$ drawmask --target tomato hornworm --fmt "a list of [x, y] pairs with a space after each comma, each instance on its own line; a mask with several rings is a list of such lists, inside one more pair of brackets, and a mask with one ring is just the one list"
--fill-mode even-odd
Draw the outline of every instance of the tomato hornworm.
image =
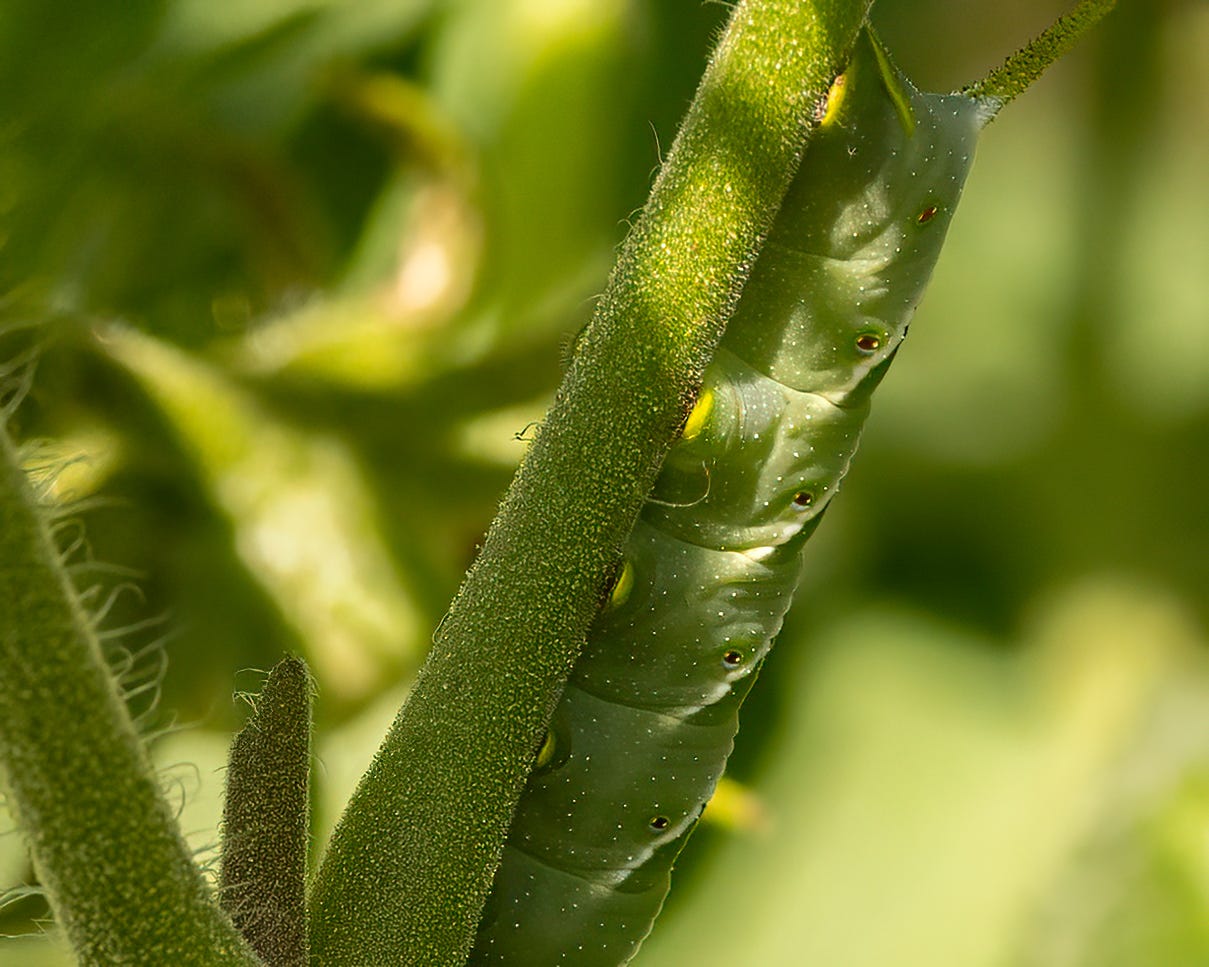
[[[685, 424], [626, 546], [623, 564], [558, 705], [516, 813], [470, 960], [472, 964], [613, 965], [628, 962], [648, 932], [669, 887], [671, 867], [721, 775], [738, 727], [738, 711], [791, 603], [801, 569], [804, 546], [848, 470], [874, 391], [900, 348], [936, 261], [967, 175], [979, 131], [1019, 89], [1020, 64], [1009, 63], [965, 94], [921, 94], [902, 76], [868, 28], [817, 113], [817, 126]], [[1035, 57], [1023, 71], [1030, 80], [1090, 23], [1077, 21], [1083, 6], [1020, 54]]]

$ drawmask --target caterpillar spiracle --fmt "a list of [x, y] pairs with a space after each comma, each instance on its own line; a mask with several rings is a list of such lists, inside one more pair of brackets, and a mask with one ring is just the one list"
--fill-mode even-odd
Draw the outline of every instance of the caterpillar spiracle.
[[819, 112], [818, 125], [689, 416], [629, 540], [618, 579], [569, 680], [519, 805], [476, 939], [471, 964], [611, 966], [629, 961], [648, 932], [668, 890], [671, 867], [723, 771], [738, 727], [738, 710], [782, 623], [798, 582], [805, 545], [848, 470], [875, 389], [898, 352], [935, 263], [970, 166], [977, 134], [995, 108], [977, 97], [918, 93], [896, 69], [867, 29]]

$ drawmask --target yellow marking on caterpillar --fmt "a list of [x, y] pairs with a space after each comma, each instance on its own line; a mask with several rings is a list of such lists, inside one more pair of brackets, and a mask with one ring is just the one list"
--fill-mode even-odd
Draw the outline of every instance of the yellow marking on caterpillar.
[[536, 758], [535, 764], [534, 768], [542, 768], [550, 763], [553, 759], [556, 748], [556, 742], [552, 732], [548, 731], [545, 736]]
[[617, 608], [626, 601], [631, 591], [634, 583], [634, 569], [630, 562], [626, 560], [614, 584], [609, 601], [609, 608]]
[[826, 96], [826, 107], [820, 122], [820, 127], [827, 127], [836, 121], [846, 90], [846, 75], [842, 72], [834, 80]]
[[700, 434], [704, 428], [712, 412], [714, 401], [714, 395], [712, 390], [707, 388], [699, 396], [684, 425], [681, 436], [685, 440], [691, 440]]
[[908, 138], [914, 135], [916, 121], [909, 95], [900, 81], [896, 70], [884, 48], [874, 32], [867, 27], [866, 30], [874, 52], [883, 85], [893, 104]]

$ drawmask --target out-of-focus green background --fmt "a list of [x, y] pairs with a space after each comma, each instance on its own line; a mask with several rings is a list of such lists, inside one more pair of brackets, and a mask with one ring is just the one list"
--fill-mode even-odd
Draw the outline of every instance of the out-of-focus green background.
[[[133, 0], [124, 4], [6, 0], [0, 11], [0, 322], [44, 322], [41, 364], [14, 427], [60, 472], [56, 489], [86, 527], [60, 535], [115, 650], [153, 685], [162, 673], [155, 751], [193, 844], [213, 847], [226, 744], [263, 672], [284, 650], [304, 653], [318, 679], [317, 820], [321, 839], [397, 706], [559, 375], [562, 347], [589, 315], [617, 245], [685, 108], [726, 5], [688, 0]], [[897, 366], [883, 386], [854, 471], [815, 541], [799, 602], [745, 711], [728, 797], [685, 852], [666, 913], [637, 962], [640, 966], [985, 967], [1190, 967], [1209, 963], [1209, 99], [1209, 6], [1192, 0], [1125, 0], [1108, 22], [988, 129], [947, 251]], [[950, 89], [979, 76], [1064, 9], [1064, 0], [880, 0], [875, 16], [892, 51], [924, 88]], [[18, 890], [0, 914], [0, 960], [13, 967], [67, 963], [45, 933], [46, 906]], [[0, 836], [0, 891], [32, 882], [17, 835]]]

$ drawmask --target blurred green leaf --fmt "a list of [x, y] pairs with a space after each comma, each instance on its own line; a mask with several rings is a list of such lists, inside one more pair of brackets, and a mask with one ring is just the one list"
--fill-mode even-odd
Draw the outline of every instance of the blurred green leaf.
[[348, 702], [374, 692], [388, 669], [396, 674], [415, 665], [426, 635], [414, 598], [382, 542], [378, 512], [355, 463], [339, 440], [306, 434], [276, 421], [218, 373], [182, 352], [129, 329], [109, 328], [99, 336], [103, 348], [137, 377], [165, 412], [194, 458], [213, 500], [232, 519], [235, 544], [251, 575], [261, 582], [296, 631], [329, 699]]

